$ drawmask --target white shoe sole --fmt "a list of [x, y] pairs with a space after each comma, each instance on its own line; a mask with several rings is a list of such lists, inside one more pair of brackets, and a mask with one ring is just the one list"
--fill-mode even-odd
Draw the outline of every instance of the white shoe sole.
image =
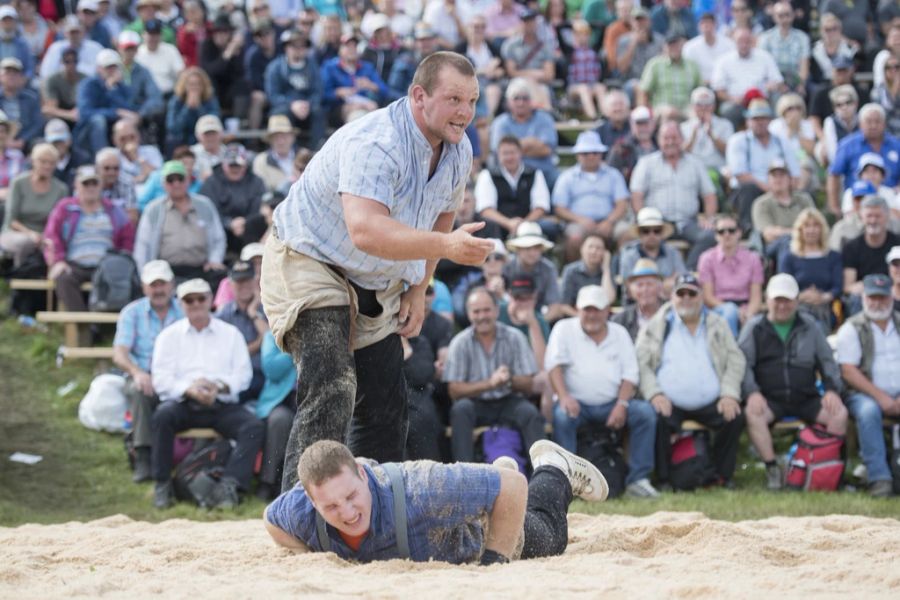
[[508, 456], [500, 456], [492, 462], [493, 466], [498, 468], [511, 470], [515, 471], [519, 471], [519, 467], [518, 462], [514, 459]]
[[[555, 453], [561, 456], [569, 466], [569, 470], [581, 470], [587, 475], [590, 482], [591, 491], [578, 494], [584, 500], [597, 502], [606, 500], [609, 492], [608, 484], [601, 472], [591, 462], [568, 451], [552, 441], [546, 440], [539, 440], [532, 445], [529, 451], [533, 466], [540, 456], [551, 453]], [[565, 473], [568, 478], [570, 473]]]

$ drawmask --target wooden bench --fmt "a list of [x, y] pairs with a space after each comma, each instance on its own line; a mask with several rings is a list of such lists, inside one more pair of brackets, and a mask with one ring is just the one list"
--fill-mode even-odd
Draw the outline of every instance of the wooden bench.
[[[54, 306], [55, 292], [55, 281], [47, 279], [11, 279], [9, 283], [11, 290], [29, 291], [46, 291], [46, 307], [48, 311], [52, 311]], [[81, 285], [81, 290], [88, 293], [92, 288], [92, 284], [88, 281]]]
[[213, 428], [192, 428], [176, 433], [176, 437], [180, 438], [203, 439], [217, 439], [221, 437]]
[[[797, 431], [806, 425], [801, 419], [791, 419], [793, 420], [777, 421], [772, 427], [775, 431], [784, 432]], [[706, 431], [709, 429], [698, 422], [691, 420], [687, 420], [682, 423], [682, 431]]]
[[94, 324], [117, 324], [119, 313], [63, 311], [39, 311], [36, 315], [37, 322], [63, 324], [64, 331], [65, 346], [71, 350], [79, 347], [79, 326]]

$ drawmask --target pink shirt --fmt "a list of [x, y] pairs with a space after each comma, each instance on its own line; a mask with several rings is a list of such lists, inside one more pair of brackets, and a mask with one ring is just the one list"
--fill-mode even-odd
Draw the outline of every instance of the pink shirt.
[[503, 10], [498, 1], [496, 4], [486, 9], [484, 15], [486, 23], [486, 34], [489, 39], [492, 39], [500, 34], [506, 34], [509, 30], [517, 27], [521, 22], [520, 16], [525, 9], [521, 4], [513, 4], [511, 10]]
[[721, 248], [717, 246], [701, 254], [698, 264], [698, 276], [701, 283], [712, 283], [715, 297], [721, 300], [730, 301], [741, 303], [749, 300], [751, 283], [763, 284], [764, 279], [762, 263], [758, 255], [743, 247], [739, 247], [733, 257], [726, 257]]

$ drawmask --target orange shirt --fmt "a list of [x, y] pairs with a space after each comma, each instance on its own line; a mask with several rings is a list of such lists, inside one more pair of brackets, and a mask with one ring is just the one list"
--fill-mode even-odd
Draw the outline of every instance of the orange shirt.
[[603, 45], [603, 49], [605, 53], [609, 72], [617, 69], [617, 44], [620, 37], [625, 34], [631, 32], [631, 27], [625, 22], [620, 20], [616, 20], [607, 27], [604, 33]]
[[351, 536], [339, 530], [338, 532], [343, 540], [354, 552], [358, 551], [364, 538], [368, 535], [368, 531], [360, 535], [356, 536]]

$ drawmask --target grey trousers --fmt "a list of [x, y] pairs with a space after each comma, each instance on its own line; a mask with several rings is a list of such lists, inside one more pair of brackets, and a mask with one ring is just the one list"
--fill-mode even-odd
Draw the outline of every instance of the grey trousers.
[[134, 447], [150, 447], [152, 444], [151, 425], [153, 413], [159, 403], [159, 398], [155, 394], [148, 396], [135, 386], [134, 381], [129, 378], [127, 382], [125, 390], [132, 416], [132, 426], [134, 443]]
[[287, 443], [294, 419], [294, 411], [283, 403], [274, 408], [266, 419], [266, 429], [265, 440], [263, 448], [262, 463], [259, 475], [260, 482], [273, 485], [279, 480], [284, 462]]

